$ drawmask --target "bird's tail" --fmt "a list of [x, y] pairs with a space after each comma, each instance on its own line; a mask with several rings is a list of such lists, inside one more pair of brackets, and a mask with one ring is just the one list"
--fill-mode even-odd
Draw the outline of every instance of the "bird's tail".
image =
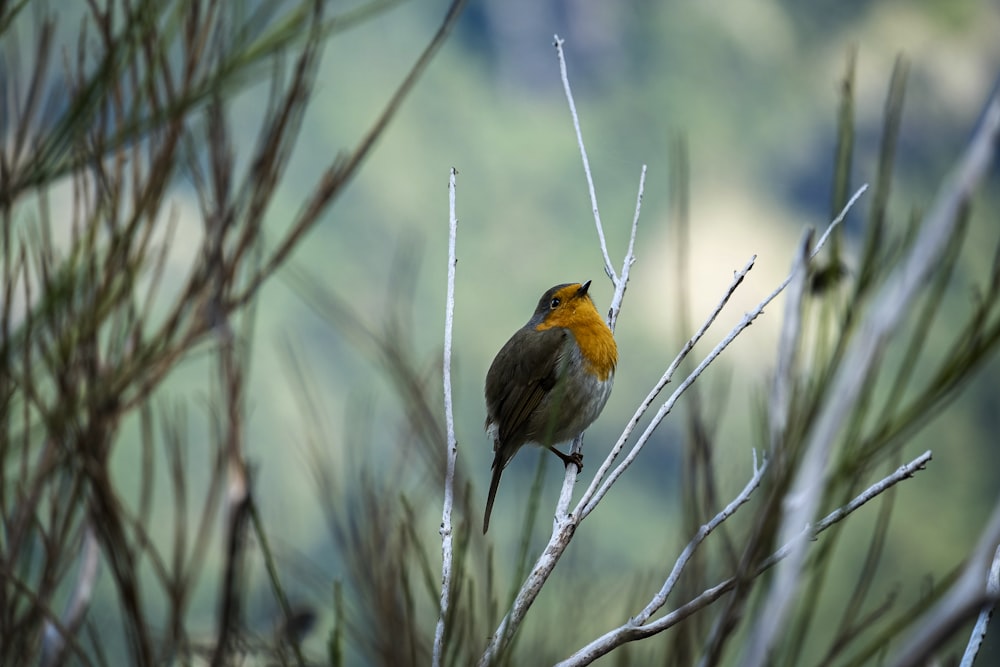
[[485, 534], [488, 530], [491, 513], [501, 476], [506, 463], [501, 450], [503, 448], [498, 448], [494, 458], [492, 469], [492, 477], [484, 516], [483, 533]]

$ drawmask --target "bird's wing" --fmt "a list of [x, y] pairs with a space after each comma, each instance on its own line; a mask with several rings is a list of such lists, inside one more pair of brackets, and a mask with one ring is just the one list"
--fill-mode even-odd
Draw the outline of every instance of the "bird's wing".
[[532, 417], [542, 400], [555, 386], [561, 366], [562, 351], [568, 332], [558, 327], [533, 334], [532, 344], [528, 346], [519, 345], [518, 336], [513, 337], [498, 354], [487, 376], [486, 393], [488, 406], [493, 406], [490, 417], [498, 426], [496, 447], [501, 448], [513, 444], [513, 451], [532, 436], [527, 431], [532, 421]]

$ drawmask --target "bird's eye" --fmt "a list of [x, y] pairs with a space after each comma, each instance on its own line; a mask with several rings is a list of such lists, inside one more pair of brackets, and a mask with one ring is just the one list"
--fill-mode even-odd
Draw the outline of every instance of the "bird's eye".
[[561, 304], [561, 300], [558, 298], [553, 298], [550, 303], [550, 309], [555, 309]]

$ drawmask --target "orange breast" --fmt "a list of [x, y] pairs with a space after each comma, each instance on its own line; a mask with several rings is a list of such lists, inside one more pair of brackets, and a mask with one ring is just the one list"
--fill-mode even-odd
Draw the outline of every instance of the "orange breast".
[[579, 299], [551, 313], [536, 329], [540, 331], [556, 327], [564, 327], [572, 332], [589, 369], [602, 381], [606, 381], [615, 368], [617, 361], [617, 345], [609, 328], [594, 306], [592, 301], [588, 298]]

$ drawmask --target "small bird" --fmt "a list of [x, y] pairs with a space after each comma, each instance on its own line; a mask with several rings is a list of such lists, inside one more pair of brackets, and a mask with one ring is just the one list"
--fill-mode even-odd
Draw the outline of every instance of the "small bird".
[[495, 358], [487, 374], [485, 385], [487, 413], [485, 428], [492, 440], [495, 453], [490, 487], [484, 517], [483, 533], [487, 532], [492, 508], [503, 469], [524, 443], [535, 443], [552, 451], [567, 465], [572, 463], [582, 468], [582, 455], [567, 455], [555, 448], [555, 444], [574, 439], [596, 420], [610, 396], [617, 359], [617, 346], [611, 331], [597, 310], [588, 292], [591, 280], [583, 284], [575, 283], [554, 286], [542, 295], [530, 320], [507, 341]]

